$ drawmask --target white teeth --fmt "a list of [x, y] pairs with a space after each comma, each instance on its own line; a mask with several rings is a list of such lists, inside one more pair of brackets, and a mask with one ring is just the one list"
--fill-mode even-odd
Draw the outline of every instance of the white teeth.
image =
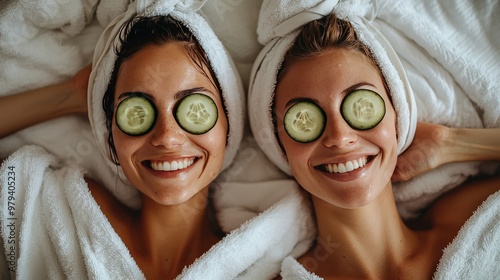
[[172, 170], [174, 171], [179, 169], [178, 163], [177, 161], [173, 161], [171, 164], [171, 170]]
[[194, 160], [194, 158], [190, 159], [185, 159], [176, 161], [166, 162], [151, 162], [151, 165], [150, 165], [153, 170], [160, 171], [173, 171], [183, 169], [188, 167], [193, 164]]
[[327, 164], [326, 166], [326, 170], [331, 173], [344, 173], [352, 171], [364, 166], [367, 162], [367, 157], [363, 157], [356, 160], [348, 161], [344, 163], [332, 164]]
[[354, 170], [354, 166], [352, 162], [351, 161], [347, 161], [345, 165], [346, 165], [346, 171], [348, 172]]
[[343, 163], [339, 163], [338, 166], [338, 172], [340, 173], [344, 173], [346, 172], [346, 168], [344, 164]]

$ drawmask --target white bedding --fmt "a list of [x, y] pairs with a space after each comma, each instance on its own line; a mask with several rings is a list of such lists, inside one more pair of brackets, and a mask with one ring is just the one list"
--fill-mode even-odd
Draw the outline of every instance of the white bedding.
[[[496, 1], [464, 1], [447, 5], [438, 1], [402, 1], [398, 6], [389, 1], [379, 1], [378, 19], [375, 23], [394, 45], [396, 50], [401, 56], [416, 94], [420, 120], [437, 122], [454, 126], [481, 127], [500, 127], [500, 32], [500, 4]], [[66, 1], [50, 0], [37, 1], [21, 0], [4, 2], [0, 4], [0, 95], [8, 95], [53, 83], [68, 78], [91, 60], [92, 49], [104, 25], [117, 13], [125, 7], [126, 0], [102, 1], [70, 0]], [[90, 175], [110, 188], [117, 197], [130, 206], [137, 206], [136, 193], [129, 187], [123, 185], [105, 165], [92, 137], [92, 133], [85, 116], [68, 116], [31, 127], [0, 140], [0, 158], [5, 158], [14, 151], [25, 144], [38, 144], [68, 163], [81, 165]], [[261, 46], [257, 42], [255, 31], [261, 0], [209, 0], [201, 10], [232, 55], [246, 85], [251, 65]], [[481, 171], [478, 163], [447, 165], [404, 184], [396, 186], [395, 192], [400, 205], [402, 214], [409, 217], [424, 207], [441, 192], [454, 187], [468, 177]], [[265, 158], [247, 133], [235, 162], [220, 178], [225, 181], [248, 182], [285, 178], [283, 174]], [[483, 171], [498, 172], [495, 166], [491, 166]]]
[[[391, 43], [400, 57], [405, 68], [417, 102], [418, 120], [443, 124], [447, 126], [481, 128], [500, 127], [500, 61], [500, 17], [500, 3], [496, 1], [421, 1], [415, 0], [400, 2], [396, 5], [390, 0], [379, 0], [378, 15], [375, 24]], [[469, 162], [448, 164], [415, 178], [407, 183], [395, 185], [395, 194], [401, 214], [405, 217], [412, 217], [417, 214], [438, 196], [444, 192], [460, 184], [470, 176], [485, 173], [499, 172], [498, 164]]]
[[[31, 145], [19, 149], [0, 165], [0, 183], [7, 187], [0, 197], [0, 278], [1, 279], [145, 279], [143, 273], [120, 237], [102, 212], [90, 192], [80, 170], [75, 167], [62, 166], [54, 156], [38, 146]], [[315, 235], [309, 201], [302, 196], [296, 183], [292, 180], [273, 180], [258, 184], [220, 184], [215, 191], [222, 192], [214, 202], [218, 211], [221, 228], [228, 233], [225, 237], [192, 263], [187, 265], [176, 279], [250, 279], [271, 279], [280, 272], [281, 259], [289, 255], [298, 257], [309, 248]], [[267, 198], [269, 205], [258, 196], [256, 190], [269, 189], [270, 185], [275, 189], [274, 194]], [[246, 192], [249, 199], [247, 205], [235, 204], [233, 197]]]

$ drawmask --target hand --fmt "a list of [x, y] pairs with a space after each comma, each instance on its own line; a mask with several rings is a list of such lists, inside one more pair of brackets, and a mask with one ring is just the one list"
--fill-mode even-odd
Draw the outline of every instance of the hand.
[[414, 139], [412, 143], [406, 151], [399, 155], [395, 170], [391, 179], [396, 182], [401, 181], [406, 181], [418, 175], [437, 167], [438, 166], [445, 163], [444, 154], [444, 149], [451, 132], [449, 128], [444, 126], [430, 123], [418, 122]]
[[71, 99], [71, 104], [75, 104], [75, 113], [86, 113], [88, 110], [87, 105], [88, 85], [90, 74], [92, 69], [92, 65], [90, 64], [83, 68], [78, 71], [69, 81], [70, 84], [74, 90], [74, 91], [69, 98]]

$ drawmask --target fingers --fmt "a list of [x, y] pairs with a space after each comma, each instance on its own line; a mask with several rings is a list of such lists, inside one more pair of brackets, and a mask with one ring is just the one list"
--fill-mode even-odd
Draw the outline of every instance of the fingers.
[[412, 153], [412, 156], [407, 156], [398, 158], [398, 161], [394, 172], [392, 178], [393, 181], [398, 182], [407, 181], [420, 174], [430, 169], [426, 159], [424, 158], [422, 154]]
[[430, 170], [435, 167], [439, 164], [439, 159], [440, 153], [438, 152], [438, 148], [433, 140], [428, 139], [420, 142], [412, 146], [406, 151], [398, 157], [398, 159], [394, 173], [392, 179], [397, 182], [400, 181], [405, 181], [409, 180], [414, 177]]
[[445, 127], [440, 125], [420, 122], [417, 126], [417, 130], [413, 142], [407, 150], [399, 156], [392, 180], [396, 182], [401, 181], [406, 181], [427, 171], [438, 166], [443, 163], [442, 153], [441, 149], [447, 134], [448, 133]]

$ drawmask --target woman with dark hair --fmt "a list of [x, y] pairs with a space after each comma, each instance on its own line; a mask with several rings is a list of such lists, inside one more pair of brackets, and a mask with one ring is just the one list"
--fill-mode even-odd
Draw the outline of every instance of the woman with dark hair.
[[[109, 238], [119, 244], [112, 250], [128, 249], [129, 256], [108, 251], [108, 258], [118, 258], [114, 260], [105, 260], [97, 254], [94, 261], [84, 256], [93, 250], [86, 249], [84, 243], [80, 249], [74, 248], [61, 253], [79, 255], [82, 263], [89, 265], [86, 273], [88, 277], [130, 278], [145, 277], [149, 279], [174, 278], [221, 239], [223, 234], [215, 221], [215, 215], [211, 209], [209, 186], [221, 171], [224, 163], [226, 168], [235, 153], [241, 137], [241, 125], [243, 118], [242, 92], [236, 71], [230, 68], [217, 70], [227, 72], [221, 83], [202, 46], [185, 23], [169, 15], [143, 15], [139, 14], [109, 28], [119, 27], [116, 41], [105, 32], [101, 40], [111, 39], [109, 49], [117, 54], [110, 80], [101, 72], [99, 78], [92, 75], [91, 79], [109, 82], [105, 94], [89, 86], [89, 97], [91, 102], [100, 98], [105, 117], [111, 158], [124, 173], [127, 181], [141, 193], [141, 209], [131, 209], [120, 202], [107, 188], [92, 180], [86, 179], [87, 184], [63, 187], [76, 188], [83, 200], [91, 204], [90, 209], [69, 203], [67, 207], [87, 214], [90, 223], [95, 223], [95, 233], [99, 232], [98, 227], [110, 223], [111, 237], [103, 234], [100, 238]], [[36, 266], [30, 267], [30, 258], [37, 258], [35, 247], [19, 252], [16, 268], [18, 279], [25, 276], [50, 277], [58, 275], [50, 265], [43, 270]], [[84, 91], [90, 72], [90, 67], [86, 67], [72, 79], [80, 81], [79, 85], [64, 90], [72, 98], [78, 99], [84, 113], [87, 108]], [[58, 85], [34, 91], [35, 98], [41, 98], [44, 92], [55, 95], [63, 91], [52, 90], [63, 86]], [[83, 271], [67, 269], [63, 262], [61, 273], [70, 279]], [[102, 71], [104, 63], [95, 61], [92, 71]], [[81, 242], [80, 225], [76, 225], [77, 238], [71, 242]], [[16, 199], [20, 208], [23, 198], [19, 191]], [[229, 61], [227, 56], [222, 49], [216, 54]], [[18, 241], [22, 245], [26, 236], [21, 231]], [[101, 263], [103, 269], [92, 272], [98, 265], [91, 262]], [[95, 108], [89, 107], [89, 115], [92, 119]], [[59, 107], [37, 105], [47, 110]], [[94, 241], [99, 250], [107, 250]], [[50, 192], [49, 188], [41, 188], [41, 192]], [[117, 263], [122, 263], [122, 270], [116, 267]], [[233, 154], [227, 157], [226, 150]], [[21, 98], [20, 94], [11, 98]], [[38, 121], [43, 121], [37, 113]], [[231, 102], [228, 107], [226, 99]]]
[[[200, 8], [197, 2], [173, 3], [139, 1], [130, 4], [127, 10], [113, 21], [103, 33], [96, 47], [91, 69], [88, 65], [68, 82], [33, 91], [36, 101], [46, 97], [51, 101], [44, 104], [45, 112], [36, 111], [32, 120], [39, 121], [74, 112], [88, 112], [98, 144], [112, 168], [118, 171], [117, 177], [139, 193], [140, 208], [129, 207], [113, 195], [113, 188], [83, 177], [83, 172], [74, 167], [59, 167], [54, 157], [39, 147], [28, 146], [13, 154], [3, 165], [1, 178], [16, 178], [14, 191], [13, 181], [2, 183], [2, 198], [2, 219], [16, 217], [16, 230], [2, 225], [6, 262], [2, 262], [2, 276], [20, 279], [47, 278], [172, 279], [183, 272], [186, 278], [205, 273], [217, 277], [208, 270], [202, 272], [197, 266], [186, 268], [198, 259], [202, 267], [215, 253], [205, 253], [224, 237], [215, 219], [210, 185], [234, 158], [242, 137], [245, 110], [241, 82], [229, 56], [205, 20], [195, 11]], [[33, 123], [29, 121], [2, 128], [3, 136]], [[5, 104], [15, 105], [31, 96], [27, 93], [12, 96]], [[54, 115], [48, 111], [61, 108], [50, 102], [61, 98], [60, 107], [77, 107]], [[30, 161], [45, 172], [39, 185], [35, 171], [30, 173]], [[16, 208], [7, 213], [8, 205], [15, 200]], [[221, 275], [227, 272], [213, 267]]]
[[[188, 28], [169, 16], [135, 17], [124, 26], [111, 78], [103, 100], [111, 159], [120, 166], [130, 183], [141, 192], [141, 211], [132, 211], [124, 207], [101, 185], [88, 181], [92, 195], [144, 274], [148, 278], [171, 278], [179, 274], [186, 265], [192, 263], [223, 237], [209, 208], [209, 185], [219, 174], [223, 164], [227, 138], [230, 133], [228, 118], [225, 112], [222, 91], [205, 53]], [[187, 219], [181, 212], [192, 209]], [[240, 110], [244, 108], [230, 108]]]

